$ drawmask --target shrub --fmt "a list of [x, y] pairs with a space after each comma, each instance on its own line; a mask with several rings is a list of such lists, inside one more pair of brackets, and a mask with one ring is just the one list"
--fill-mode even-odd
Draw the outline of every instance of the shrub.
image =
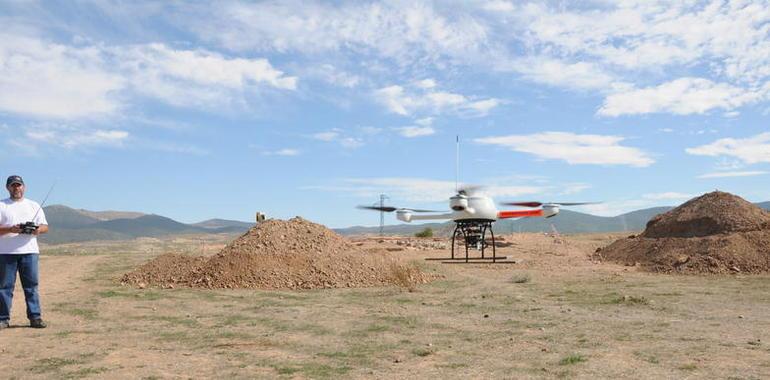
[[422, 238], [426, 238], [433, 237], [433, 230], [430, 228], [428, 227], [423, 230], [415, 234], [415, 237]]
[[570, 365], [579, 363], [587, 361], [587, 360], [583, 355], [579, 354], [574, 354], [566, 357], [561, 360], [560, 360], [559, 364], [562, 365]]

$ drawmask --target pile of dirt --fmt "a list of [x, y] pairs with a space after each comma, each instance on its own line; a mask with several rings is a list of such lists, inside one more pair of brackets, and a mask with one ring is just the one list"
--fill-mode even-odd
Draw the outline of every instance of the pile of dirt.
[[745, 232], [761, 230], [770, 227], [770, 214], [759, 207], [737, 196], [724, 192], [715, 191], [693, 199], [666, 213], [660, 214], [649, 221], [642, 236], [650, 238], [683, 237], [700, 237], [738, 232]]
[[298, 289], [381, 286], [394, 284], [399, 285], [404, 282], [404, 273], [408, 274], [408, 281], [416, 284], [429, 282], [433, 277], [410, 266], [383, 252], [356, 253], [352, 244], [326, 227], [296, 217], [287, 221], [269, 220], [259, 224], [231, 243], [215, 255], [207, 258], [172, 254], [162, 255], [122, 277], [122, 283], [143, 287], [152, 286], [167, 288], [176, 287], [230, 288]]
[[728, 273], [732, 272], [761, 273], [770, 271], [770, 213], [737, 196], [724, 192], [715, 191], [693, 199], [668, 212], [658, 215], [648, 222], [645, 230], [642, 234], [618, 240], [595, 253], [596, 258], [621, 263], [627, 265], [639, 265], [646, 269], [657, 272], [702, 273]]

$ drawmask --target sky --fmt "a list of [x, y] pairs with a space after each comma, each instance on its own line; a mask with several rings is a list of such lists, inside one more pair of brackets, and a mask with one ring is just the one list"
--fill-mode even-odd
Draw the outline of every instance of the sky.
[[[653, 206], [674, 205], [718, 188], [757, 202], [770, 200], [770, 3], [766, 1], [408, 1], [205, 1], [0, 1], [0, 148], [3, 153], [0, 175], [20, 174], [26, 179], [28, 197], [40, 201], [55, 182], [48, 203], [92, 210], [124, 210], [160, 214], [186, 223], [218, 218], [252, 221], [257, 210], [275, 218], [301, 217], [333, 227], [379, 224], [379, 214], [354, 208], [377, 203], [384, 193], [392, 206], [446, 209], [459, 171], [461, 183], [480, 185], [498, 201], [603, 201], [572, 209], [606, 217]], [[456, 135], [460, 140], [460, 166], [456, 168]]]

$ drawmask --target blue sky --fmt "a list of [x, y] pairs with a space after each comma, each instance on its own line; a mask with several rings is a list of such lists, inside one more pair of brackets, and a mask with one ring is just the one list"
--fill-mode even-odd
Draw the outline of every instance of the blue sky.
[[94, 210], [132, 210], [164, 215], [188, 223], [216, 217], [251, 221], [256, 210], [281, 219], [298, 215], [334, 227], [378, 224], [378, 215], [354, 209], [354, 205], [375, 203], [382, 192], [397, 206], [443, 208], [455, 185], [455, 135], [461, 136], [461, 182], [485, 185], [496, 200], [605, 201], [574, 210], [609, 216], [647, 207], [675, 204], [717, 188], [754, 201], [770, 201], [770, 38], [770, 2], [610, 1], [531, 3], [516, 1], [262, 2], [8, 1], [0, 3], [0, 139], [4, 154], [3, 175], [21, 174], [29, 184], [28, 197], [41, 200], [51, 183], [58, 182], [49, 202]]

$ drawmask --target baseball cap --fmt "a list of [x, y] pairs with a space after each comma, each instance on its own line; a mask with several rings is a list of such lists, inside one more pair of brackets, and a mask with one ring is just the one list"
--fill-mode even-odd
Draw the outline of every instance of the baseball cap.
[[16, 183], [24, 185], [24, 182], [21, 176], [16, 175], [12, 175], [8, 177], [6, 183], [6, 187]]

